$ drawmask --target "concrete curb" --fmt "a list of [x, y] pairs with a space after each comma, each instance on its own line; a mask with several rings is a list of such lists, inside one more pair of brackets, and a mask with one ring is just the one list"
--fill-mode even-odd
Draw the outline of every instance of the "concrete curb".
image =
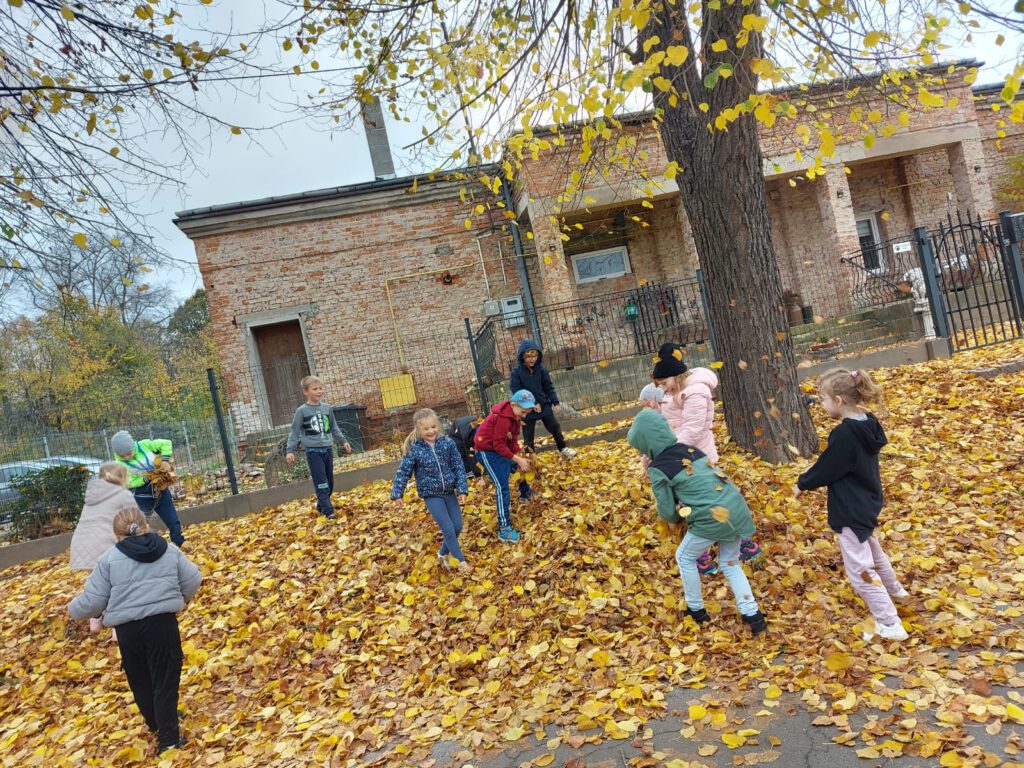
[[[179, 515], [184, 525], [237, 518], [312, 495], [308, 479], [275, 487], [232, 496], [207, 504], [179, 510]], [[894, 348], [880, 350], [853, 357], [819, 363], [799, 370], [798, 375], [801, 380], [818, 375], [826, 370], [841, 365], [846, 368], [869, 369], [893, 367], [924, 362], [938, 357], [949, 358], [948, 339], [922, 340]], [[0, 570], [28, 562], [57, 556], [67, 552], [72, 534], [68, 533], [0, 547]], [[581, 446], [624, 438], [638, 407], [633, 406], [617, 410], [588, 416], [564, 422], [566, 430], [590, 429], [612, 421], [621, 421], [624, 425], [598, 433], [568, 440], [569, 445]], [[335, 474], [335, 492], [344, 492], [366, 483], [393, 479], [398, 467], [398, 460], [345, 471]], [[154, 527], [162, 530], [162, 522], [153, 515]], [[541, 447], [540, 452], [554, 450], [553, 444]]]

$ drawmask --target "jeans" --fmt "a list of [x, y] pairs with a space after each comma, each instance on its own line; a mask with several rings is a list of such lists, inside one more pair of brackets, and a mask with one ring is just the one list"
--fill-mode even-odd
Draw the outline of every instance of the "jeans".
[[174, 544], [179, 546], [186, 540], [183, 536], [181, 523], [175, 507], [170, 489], [166, 489], [156, 494], [150, 482], [132, 490], [137, 506], [145, 515], [155, 511], [167, 528], [170, 538]]
[[137, 706], [149, 729], [157, 734], [159, 749], [175, 745], [179, 739], [178, 705], [179, 687], [183, 658], [177, 619], [174, 613], [164, 613], [116, 626], [117, 639], [121, 655], [121, 663]]
[[887, 625], [891, 625], [898, 621], [898, 614], [890, 595], [900, 591], [901, 586], [889, 561], [876, 537], [872, 535], [867, 541], [861, 542], [851, 528], [843, 528], [838, 538], [845, 571], [855, 592], [865, 603], [877, 622]]
[[334, 513], [331, 497], [334, 488], [333, 453], [333, 447], [323, 449], [307, 449], [305, 453], [316, 495], [318, 512], [326, 517], [332, 517]]
[[[687, 608], [694, 611], [704, 607], [702, 596], [700, 577], [696, 561], [714, 541], [696, 535], [688, 531], [676, 550], [676, 559], [683, 585]], [[739, 560], [741, 538], [731, 540], [718, 542], [718, 562], [720, 570], [725, 576], [736, 600], [737, 607], [742, 616], [751, 616], [757, 613], [759, 609]]]
[[460, 507], [455, 494], [449, 494], [442, 496], [435, 496], [423, 498], [428, 510], [442, 532], [443, 542], [438, 554], [445, 556], [450, 554], [460, 561], [464, 561], [465, 557], [459, 545], [458, 538], [462, 530], [462, 516]]
[[522, 431], [524, 444], [532, 451], [534, 447], [535, 433], [537, 422], [542, 421], [545, 427], [554, 439], [558, 450], [565, 448], [566, 444], [559, 421], [554, 414], [551, 404], [543, 407], [539, 418], [527, 418], [523, 423]]

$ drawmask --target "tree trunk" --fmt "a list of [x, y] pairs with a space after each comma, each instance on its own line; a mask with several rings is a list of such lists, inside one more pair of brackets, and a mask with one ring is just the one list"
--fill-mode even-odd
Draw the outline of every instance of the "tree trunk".
[[[707, 126], [723, 109], [740, 105], [757, 92], [757, 77], [750, 71], [750, 60], [761, 55], [760, 35], [751, 34], [748, 46], [712, 54], [708, 40], [735, 40], [743, 15], [759, 13], [759, 4], [722, 4], [721, 11], [705, 12], [701, 33], [706, 57], [702, 73], [710, 72], [719, 61], [733, 65], [733, 76], [719, 80], [714, 88], [705, 88], [693, 61], [688, 61], [670, 77], [680, 94], [690, 94], [673, 107], [666, 92], [656, 91], [655, 104], [664, 112], [660, 132], [669, 159], [678, 162], [680, 194], [693, 231], [697, 254], [706, 277], [710, 317], [723, 366], [719, 371], [727, 429], [735, 443], [777, 464], [817, 451], [817, 438], [799, 387], [792, 345], [782, 299], [781, 280], [771, 236], [757, 123], [752, 114], [742, 115], [725, 129], [709, 131]], [[685, 18], [671, 4], [655, 14], [644, 31], [646, 37], [657, 35], [663, 40], [685, 40], [692, 50]], [[706, 114], [696, 107], [701, 101], [710, 105]]]

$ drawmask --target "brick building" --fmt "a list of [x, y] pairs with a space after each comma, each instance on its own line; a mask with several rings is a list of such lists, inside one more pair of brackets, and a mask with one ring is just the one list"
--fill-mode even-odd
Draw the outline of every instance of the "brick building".
[[[698, 262], [676, 183], [658, 175], [667, 163], [659, 137], [644, 115], [626, 121], [626, 147], [661, 187], [646, 203], [640, 178], [623, 171], [593, 174], [575, 200], [560, 200], [566, 177], [576, 169], [572, 141], [525, 163], [507, 199], [477, 182], [384, 177], [368, 183], [181, 212], [175, 222], [194, 243], [227, 376], [233, 416], [240, 432], [286, 424], [298, 400], [296, 381], [310, 371], [325, 377], [330, 400], [364, 403], [372, 419], [395, 431], [407, 429], [409, 409], [426, 404], [464, 413], [474, 378], [464, 320], [477, 329], [494, 312], [504, 313], [497, 321], [515, 340], [534, 331], [518, 312], [524, 305], [588, 307], [600, 314], [605, 294], [693, 279]], [[837, 144], [836, 159], [845, 163], [812, 180], [805, 179], [793, 151], [812, 152], [784, 122], [762, 132], [766, 184], [775, 245], [785, 288], [798, 292], [818, 315], [841, 316], [857, 304], [854, 281], [897, 268], [914, 226], [934, 226], [949, 210], [966, 210], [987, 219], [996, 213], [992, 190], [1012, 153], [1024, 150], [1024, 137], [1017, 124], [999, 125], [1000, 115], [988, 107], [999, 91], [968, 86], [960, 69], [948, 77], [945, 94], [956, 106], [922, 111], [894, 135], [877, 138], [870, 150], [861, 141]], [[851, 110], [887, 109], [886, 103], [853, 99], [822, 87], [808, 94], [837, 127], [851, 120]], [[621, 335], [624, 353], [646, 353], [625, 321], [616, 321], [601, 332]], [[517, 242], [506, 229], [506, 199], [524, 236]], [[590, 334], [578, 318], [583, 359]], [[548, 216], [558, 210], [566, 228], [559, 232]], [[551, 314], [546, 322], [566, 324], [563, 315]]]

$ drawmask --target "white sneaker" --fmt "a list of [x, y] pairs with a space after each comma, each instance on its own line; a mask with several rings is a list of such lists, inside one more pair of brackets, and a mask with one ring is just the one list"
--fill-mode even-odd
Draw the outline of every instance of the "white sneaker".
[[898, 619], [894, 624], [886, 625], [875, 621], [875, 633], [864, 632], [863, 636], [866, 641], [870, 641], [875, 635], [884, 640], [896, 640], [900, 641], [909, 639], [909, 635], [901, 623]]
[[572, 448], [567, 446], [561, 450], [561, 454], [565, 457], [571, 459], [577, 455], [577, 451]]
[[901, 601], [909, 598], [910, 594], [906, 589], [900, 586], [899, 590], [890, 596], [894, 601]]

